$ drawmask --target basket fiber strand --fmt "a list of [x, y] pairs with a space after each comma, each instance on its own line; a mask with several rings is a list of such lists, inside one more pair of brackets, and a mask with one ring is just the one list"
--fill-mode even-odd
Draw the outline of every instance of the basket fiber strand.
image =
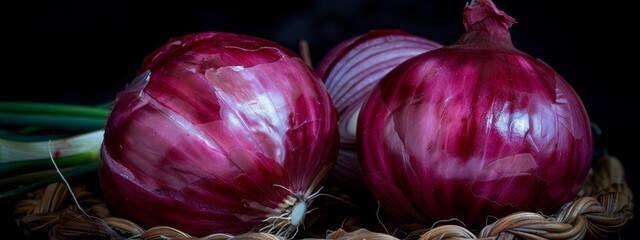
[[[564, 205], [553, 216], [530, 212], [517, 212], [496, 220], [477, 231], [471, 230], [458, 223], [436, 224], [426, 227], [419, 225], [399, 226], [392, 232], [387, 231], [388, 227], [357, 226], [353, 220], [345, 219], [337, 230], [324, 230], [322, 234], [305, 234], [304, 230], [300, 231], [301, 239], [337, 239], [341, 240], [380, 239], [416, 239], [420, 240], [469, 239], [602, 239], [611, 238], [622, 229], [629, 220], [633, 219], [633, 194], [626, 181], [623, 167], [617, 157], [606, 155], [597, 159], [576, 199]], [[13, 212], [17, 225], [28, 235], [40, 234], [53, 239], [233, 239], [282, 239], [269, 233], [252, 232], [236, 235], [216, 234], [200, 237], [190, 235], [170, 226], [158, 226], [146, 229], [127, 219], [112, 217], [100, 197], [87, 190], [84, 185], [73, 185], [72, 190], [81, 208], [72, 200], [66, 185], [61, 181], [49, 185], [45, 188], [27, 194], [25, 199], [17, 203]]]

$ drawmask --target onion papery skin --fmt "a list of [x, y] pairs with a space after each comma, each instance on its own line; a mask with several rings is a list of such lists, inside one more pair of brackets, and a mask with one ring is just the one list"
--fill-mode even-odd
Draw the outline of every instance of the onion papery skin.
[[316, 73], [322, 78], [325, 84], [334, 104], [339, 112], [340, 148], [338, 159], [332, 175], [343, 187], [360, 188], [364, 187], [357, 157], [356, 139], [356, 129], [355, 125], [360, 108], [370, 92], [382, 77], [399, 64], [411, 57], [444, 46], [440, 43], [410, 33], [400, 29], [374, 29], [364, 33], [347, 39], [334, 46], [318, 63], [315, 68]]
[[432, 223], [441, 220], [457, 219], [470, 228], [481, 227], [496, 219], [518, 211], [551, 213], [575, 198], [589, 171], [592, 157], [592, 135], [588, 115], [578, 95], [566, 80], [545, 63], [515, 48], [512, 43], [507, 29], [514, 22], [512, 18], [500, 11], [488, 0], [479, 0], [465, 7], [465, 25], [468, 31], [454, 44], [419, 55], [402, 63], [382, 79], [366, 101], [360, 112], [357, 132], [358, 154], [364, 178], [369, 188], [384, 210], [398, 221]]
[[[195, 236], [202, 236], [214, 233], [238, 234], [250, 231], [269, 231], [288, 237], [298, 226], [291, 225], [290, 213], [295, 203], [304, 202], [308, 205], [335, 163], [338, 142], [337, 113], [321, 80], [303, 60], [285, 47], [268, 40], [252, 36], [221, 32], [200, 32], [172, 39], [145, 58], [137, 78], [118, 93], [106, 123], [99, 177], [107, 206], [114, 216], [124, 217], [145, 227], [170, 226]], [[274, 226], [273, 221], [283, 221], [287, 223]]]

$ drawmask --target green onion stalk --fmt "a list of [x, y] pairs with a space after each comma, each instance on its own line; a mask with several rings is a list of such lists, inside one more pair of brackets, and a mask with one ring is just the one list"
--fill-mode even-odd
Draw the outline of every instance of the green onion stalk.
[[62, 179], [60, 173], [66, 178], [74, 177], [96, 172], [104, 133], [104, 125], [110, 110], [111, 103], [107, 103], [96, 106], [89, 106], [70, 104], [39, 102], [0, 102], [0, 199], [7, 198], [31, 191]]

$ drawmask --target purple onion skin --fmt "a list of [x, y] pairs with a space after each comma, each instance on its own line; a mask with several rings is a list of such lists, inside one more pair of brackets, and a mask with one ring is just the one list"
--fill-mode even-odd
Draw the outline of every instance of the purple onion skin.
[[304, 61], [292, 52], [273, 42], [255, 37], [221, 32], [202, 32], [175, 38], [146, 57], [138, 77], [122, 91], [118, 93], [106, 125], [99, 176], [107, 206], [114, 216], [124, 217], [145, 227], [170, 226], [196, 236], [218, 233], [235, 234], [258, 230], [270, 222], [262, 222], [269, 216], [282, 214], [271, 212], [288, 197], [301, 201], [311, 201], [306, 198], [318, 188], [335, 162], [338, 142], [337, 113], [320, 79]]
[[465, 9], [465, 25], [468, 31], [454, 44], [419, 55], [402, 63], [381, 80], [365, 103], [360, 113], [357, 132], [358, 153], [365, 180], [373, 194], [389, 214], [399, 221], [432, 223], [439, 220], [459, 219], [468, 227], [481, 227], [495, 219], [519, 211], [551, 213], [575, 198], [589, 171], [592, 154], [592, 136], [588, 115], [578, 95], [566, 81], [548, 65], [514, 48], [507, 30], [513, 20], [487, 0], [481, 0]]
[[318, 63], [315, 68], [316, 73], [322, 78], [333, 101], [339, 113], [340, 149], [337, 162], [332, 175], [344, 187], [360, 188], [364, 186], [357, 158], [356, 139], [355, 129], [351, 125], [355, 122], [351, 118], [357, 118], [360, 107], [379, 80], [392, 69], [407, 59], [421, 53], [442, 47], [440, 43], [421, 37], [399, 29], [374, 29], [367, 32], [342, 41], [332, 48]]

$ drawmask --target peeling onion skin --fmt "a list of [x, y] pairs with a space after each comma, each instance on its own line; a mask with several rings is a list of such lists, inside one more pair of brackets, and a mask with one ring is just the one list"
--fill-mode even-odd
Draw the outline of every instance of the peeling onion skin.
[[283, 215], [275, 210], [287, 211], [295, 206], [282, 203], [286, 200], [310, 203], [309, 197], [318, 189], [335, 163], [338, 142], [337, 113], [321, 80], [305, 62], [292, 52], [273, 42], [255, 37], [221, 32], [203, 32], [172, 39], [145, 58], [138, 77], [116, 96], [112, 111], [106, 123], [99, 177], [106, 203], [113, 215], [129, 219], [146, 227], [170, 226], [195, 236], [202, 236], [214, 233], [236, 234], [254, 231], [283, 230], [279, 233], [287, 237], [297, 226], [287, 229], [271, 228], [266, 217]]
[[365, 103], [359, 115], [357, 138], [359, 158], [366, 183], [385, 211], [399, 221], [428, 223], [456, 218], [470, 228], [483, 226], [495, 219], [517, 211], [552, 213], [564, 204], [575, 198], [589, 171], [592, 154], [592, 135], [588, 115], [577, 93], [563, 78], [548, 65], [517, 49], [512, 44], [508, 29], [515, 21], [497, 8], [490, 0], [479, 0], [466, 7], [464, 14], [467, 31], [454, 44], [419, 55], [399, 65], [381, 80]]
[[332, 175], [342, 186], [356, 189], [364, 187], [357, 157], [356, 142], [356, 136], [354, 124], [361, 106], [371, 90], [382, 77], [399, 64], [409, 58], [424, 52], [443, 47], [440, 43], [415, 35], [400, 29], [374, 29], [367, 32], [342, 41], [332, 48], [318, 63], [315, 68], [316, 73], [321, 76], [334, 103], [339, 113], [340, 149], [337, 162]]

